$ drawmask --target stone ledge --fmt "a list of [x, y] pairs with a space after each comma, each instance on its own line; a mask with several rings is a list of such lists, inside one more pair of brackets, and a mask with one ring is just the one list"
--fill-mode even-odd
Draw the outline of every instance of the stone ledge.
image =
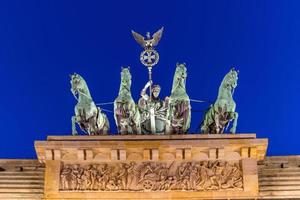
[[0, 166], [14, 165], [19, 166], [30, 166], [34, 165], [39, 166], [41, 165], [38, 161], [37, 159], [0, 159]]
[[111, 135], [103, 135], [93, 136], [85, 135], [71, 136], [73, 135], [65, 136], [49, 136], [47, 137], [47, 141], [107, 141], [105, 140], [114, 141], [118, 141], [143, 140], [143, 141], [148, 140], [192, 140], [197, 139], [201, 140], [222, 139], [254, 139], [256, 138], [256, 134], [250, 133], [245, 133], [241, 134], [193, 134], [171, 135], [119, 135], [115, 134]]
[[196, 134], [187, 134], [185, 135], [127, 135], [83, 136], [48, 136], [47, 141], [35, 141], [35, 147], [37, 154], [39, 160], [43, 162], [46, 160], [65, 160], [70, 158], [74, 159], [96, 161], [103, 161], [114, 160], [119, 151], [122, 158], [132, 160], [132, 156], [143, 157], [138, 159], [148, 160], [147, 153], [149, 148], [159, 160], [165, 160], [167, 155], [170, 160], [170, 156], [179, 159], [184, 154], [184, 159], [195, 159], [195, 157], [213, 159], [217, 158], [222, 159], [228, 159], [228, 156], [235, 159], [251, 157], [261, 161], [265, 157], [268, 144], [268, 139], [264, 138], [256, 138], [256, 134], [222, 134], [218, 135]]

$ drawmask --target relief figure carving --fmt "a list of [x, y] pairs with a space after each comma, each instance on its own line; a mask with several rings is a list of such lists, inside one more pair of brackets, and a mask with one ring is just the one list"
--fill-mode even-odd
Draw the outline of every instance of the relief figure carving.
[[167, 191], [171, 190], [184, 191], [206, 191], [211, 190], [215, 191], [224, 190], [243, 190], [243, 183], [241, 167], [238, 163], [230, 163], [226, 161], [215, 160], [213, 161], [185, 162], [143, 162], [137, 163], [133, 162], [129, 163], [95, 164], [84, 165], [74, 164], [64, 164], [60, 172], [60, 190], [63, 191]]

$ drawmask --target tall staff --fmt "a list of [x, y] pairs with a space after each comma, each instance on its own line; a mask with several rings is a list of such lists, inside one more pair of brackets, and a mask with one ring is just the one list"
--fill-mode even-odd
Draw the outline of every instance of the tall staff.
[[[162, 36], [163, 31], [163, 27], [151, 36], [153, 37], [151, 39], [150, 32], [146, 32], [146, 38], [140, 34], [133, 31], [132, 30], [132, 34], [134, 38], [144, 49], [145, 50], [141, 52], [140, 56], [140, 60], [142, 64], [148, 68], [148, 70], [149, 82], [152, 83], [152, 68], [157, 64], [159, 60], [159, 56], [158, 52], [154, 49], [155, 45], [156, 47]], [[155, 117], [154, 108], [150, 107], [150, 116], [151, 128], [151, 132], [154, 133], [156, 132], [155, 121]], [[150, 102], [152, 102], [152, 84], [150, 84]]]
[[[163, 27], [151, 36], [153, 37], [151, 39], [150, 32], [147, 32], [146, 34], [146, 38], [140, 34], [136, 32], [132, 31], [132, 34], [134, 38], [144, 49], [145, 50], [141, 52], [140, 56], [140, 60], [142, 64], [148, 68], [149, 80], [150, 81], [152, 81], [152, 68], [157, 64], [159, 60], [159, 56], [158, 52], [154, 49], [155, 45], [156, 47], [162, 36], [163, 30], [164, 29]], [[151, 87], [150, 85], [150, 97], [152, 96]]]

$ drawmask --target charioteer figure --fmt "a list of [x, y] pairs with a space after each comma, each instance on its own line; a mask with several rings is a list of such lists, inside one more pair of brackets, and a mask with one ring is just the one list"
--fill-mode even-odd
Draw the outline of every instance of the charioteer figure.
[[[159, 55], [155, 48], [160, 40], [162, 36], [163, 30], [163, 26], [161, 29], [154, 33], [151, 38], [149, 31], [146, 35], [146, 38], [140, 34], [134, 31], [132, 31], [133, 36], [135, 40], [139, 43], [144, 50], [140, 53], [140, 60], [143, 65], [148, 68], [149, 81], [145, 86], [141, 92], [141, 98], [138, 104], [140, 110], [141, 116], [141, 128], [143, 134], [163, 134], [165, 131], [165, 123], [166, 111], [164, 103], [159, 97], [159, 94], [161, 89], [159, 85], [153, 85], [152, 78], [152, 68], [158, 63], [159, 59]], [[146, 92], [149, 87], [150, 95]]]
[[[141, 116], [141, 125], [142, 133], [145, 134], [149, 134], [154, 133], [159, 134], [163, 134], [165, 130], [166, 112], [165, 102], [159, 98], [160, 90], [161, 92], [161, 87], [158, 85], [153, 85], [153, 83], [150, 79], [147, 83], [141, 92], [141, 97], [139, 100], [138, 105], [140, 110]], [[150, 88], [151, 92], [150, 97], [147, 93], [148, 88]]]

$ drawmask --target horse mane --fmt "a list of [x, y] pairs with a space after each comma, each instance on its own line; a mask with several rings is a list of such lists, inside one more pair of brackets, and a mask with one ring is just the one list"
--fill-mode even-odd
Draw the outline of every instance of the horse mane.
[[[131, 82], [129, 84], [125, 85], [123, 84], [124, 80], [124, 79], [126, 75], [124, 72], [126, 71], [124, 70], [128, 71], [129, 75], [131, 76], [129, 69], [130, 69], [129, 67], [127, 68], [122, 68], [121, 75], [121, 79], [119, 91], [118, 96], [116, 100], [118, 101], [122, 100], [121, 101], [132, 99], [131, 92]], [[131, 81], [131, 79], [129, 80]]]
[[224, 77], [219, 87], [218, 95], [218, 99], [221, 98], [221, 95], [224, 95], [224, 90], [228, 91], [229, 93], [230, 91], [230, 95], [232, 95], [232, 91], [231, 91], [229, 87], [228, 89], [228, 80], [232, 74], [233, 71], [231, 69], [230, 72], [227, 73]]
[[[182, 65], [177, 65], [173, 79], [173, 83], [170, 97], [171, 99], [174, 98], [181, 100], [188, 100], [189, 98], [186, 92], [186, 78], [184, 79], [179, 79], [178, 80], [177, 75], [179, 71], [182, 66]], [[184, 69], [185, 67], [185, 65], [183, 65]]]
[[91, 98], [92, 99], [90, 91], [88, 86], [85, 80], [81, 77], [81, 82], [82, 80], [85, 86], [84, 90], [85, 94]]

